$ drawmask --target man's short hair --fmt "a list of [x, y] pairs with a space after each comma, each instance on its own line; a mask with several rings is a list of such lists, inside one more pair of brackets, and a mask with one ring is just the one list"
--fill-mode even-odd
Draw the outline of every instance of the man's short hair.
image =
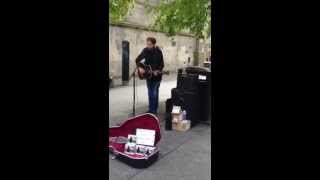
[[149, 41], [153, 44], [156, 44], [156, 39], [153, 37], [149, 37], [148, 36], [147, 41]]

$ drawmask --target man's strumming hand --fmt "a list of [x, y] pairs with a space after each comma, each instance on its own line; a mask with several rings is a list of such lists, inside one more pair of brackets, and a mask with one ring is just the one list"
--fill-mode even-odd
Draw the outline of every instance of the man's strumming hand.
[[153, 73], [154, 76], [158, 76], [161, 72], [160, 70], [154, 70]]

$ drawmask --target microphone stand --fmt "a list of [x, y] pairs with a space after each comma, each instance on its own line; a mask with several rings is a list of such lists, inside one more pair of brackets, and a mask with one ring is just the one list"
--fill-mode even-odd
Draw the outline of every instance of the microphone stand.
[[135, 76], [136, 72], [137, 68], [134, 70], [133, 77], [133, 112], [132, 113], [134, 118], [135, 116], [135, 98], [136, 94], [135, 96], [136, 91], [135, 87], [136, 89], [136, 83], [135, 85], [136, 81], [135, 78], [136, 74]]

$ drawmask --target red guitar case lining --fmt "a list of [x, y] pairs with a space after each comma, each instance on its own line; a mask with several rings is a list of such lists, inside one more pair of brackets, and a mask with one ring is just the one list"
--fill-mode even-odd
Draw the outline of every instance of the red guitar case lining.
[[[159, 155], [159, 151], [158, 144], [161, 138], [160, 127], [159, 121], [157, 117], [151, 114], [144, 114], [131, 118], [127, 120], [119, 126], [109, 127], [109, 150], [115, 154], [116, 158], [129, 165], [136, 168], [145, 168], [149, 166], [154, 163], [157, 159]], [[125, 144], [122, 144], [114, 142], [110, 142], [110, 139], [116, 137], [128, 137], [128, 134], [135, 134], [137, 128], [144, 129], [155, 130], [155, 144], [156, 148], [155, 152], [147, 156], [138, 155], [134, 154], [132, 155], [124, 153], [125, 148]]]

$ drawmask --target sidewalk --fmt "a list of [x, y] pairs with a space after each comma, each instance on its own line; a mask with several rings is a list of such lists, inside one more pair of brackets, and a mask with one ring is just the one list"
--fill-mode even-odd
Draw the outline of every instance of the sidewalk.
[[[207, 180], [211, 179], [211, 127], [206, 125], [198, 125], [189, 131], [187, 132], [165, 131], [164, 128], [163, 116], [165, 111], [165, 100], [171, 96], [171, 89], [176, 87], [176, 74], [163, 77], [163, 81], [160, 87], [159, 104], [159, 112], [162, 130], [162, 138], [159, 145], [160, 147], [160, 156], [158, 161], [150, 167], [146, 169], [135, 169], [126, 165], [116, 160], [112, 160], [109, 154], [109, 178], [113, 180]], [[128, 85], [110, 89], [109, 94], [109, 127], [128, 118], [132, 112], [132, 97], [133, 91], [132, 86]], [[139, 84], [136, 89], [137, 94], [136, 115], [146, 111], [148, 106], [147, 95], [147, 89], [144, 81], [139, 80]]]
[[[121, 86], [110, 88], [109, 93], [109, 125], [113, 125], [119, 121], [117, 120], [122, 120], [127, 118], [131, 116], [133, 107], [133, 88], [132, 81], [130, 81], [130, 84], [126, 86]], [[171, 97], [171, 89], [176, 87], [176, 83], [177, 74], [171, 74], [169, 75], [164, 75], [162, 82], [160, 86], [159, 95], [159, 110], [158, 112], [160, 117], [164, 116], [165, 108], [165, 100]], [[148, 109], [148, 102], [146, 82], [145, 80], [136, 79], [136, 114], [145, 113]]]
[[[118, 85], [121, 84], [121, 80], [120, 79], [114, 80], [118, 82], [114, 84], [118, 84], [117, 85], [113, 85], [115, 86], [109, 89], [121, 88], [129, 86], [131, 86], [132, 88], [133, 84], [133, 78], [127, 83], [129, 84], [125, 86], [123, 85]], [[163, 81], [172, 81], [176, 79], [177, 77], [177, 73], [172, 73], [172, 71], [169, 75], [165, 74], [163, 76]], [[145, 84], [145, 80], [141, 80], [137, 77], [135, 77], [136, 79], [136, 84], [137, 86]]]

